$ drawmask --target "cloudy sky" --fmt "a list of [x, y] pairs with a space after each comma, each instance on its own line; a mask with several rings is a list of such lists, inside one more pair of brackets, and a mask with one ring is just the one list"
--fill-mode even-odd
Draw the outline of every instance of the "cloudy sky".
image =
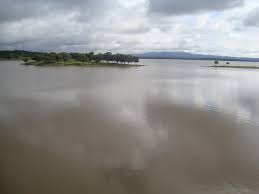
[[0, 0], [1, 5], [0, 10], [0, 50], [7, 49], [19, 49], [45, 51], [75, 51], [80, 52], [95, 51], [100, 52], [107, 51], [129, 53], [134, 53], [150, 51], [185, 51], [197, 53], [225, 55], [240, 56], [259, 56], [259, 0], [253, 0], [136, 0], [25, 0]]

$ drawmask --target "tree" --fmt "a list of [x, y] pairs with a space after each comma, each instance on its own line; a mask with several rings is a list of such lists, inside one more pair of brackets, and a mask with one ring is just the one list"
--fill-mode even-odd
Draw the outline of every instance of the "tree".
[[58, 62], [54, 59], [56, 58], [51, 55], [48, 56], [46, 56], [44, 60], [44, 62], [48, 64], [52, 64]]
[[119, 54], [120, 53], [114, 54], [110, 53], [112, 52], [101, 53], [95, 54], [94, 52], [86, 53], [71, 53], [63, 52], [59, 53], [51, 52], [47, 53], [41, 52], [31, 52], [20, 50], [16, 50], [14, 51], [0, 51], [0, 58], [7, 59], [22, 59], [25, 63], [29, 61], [29, 60], [33, 60], [35, 62], [40, 62], [40, 64], [47, 64], [54, 63], [65, 62], [71, 59], [75, 61], [87, 62], [90, 61], [90, 62], [94, 61], [98, 63], [102, 61], [109, 63], [111, 62], [114, 63], [130, 63], [135, 62], [135, 63], [139, 62], [139, 58], [131, 55]]
[[94, 55], [95, 57], [94, 52], [91, 52], [87, 54], [86, 55], [90, 61], [94, 60]]
[[88, 57], [84, 54], [82, 54], [81, 53], [80, 58], [79, 60], [83, 62], [85, 62], [89, 61]]
[[62, 56], [64, 62], [65, 60], [65, 62], [68, 61], [70, 58], [71, 60], [71, 54], [70, 53], [66, 53], [64, 52], [59, 54]]
[[58, 53], [55, 57], [56, 61], [63, 61], [63, 57], [62, 54]]
[[137, 63], [139, 63], [139, 57], [134, 56], [136, 57], [134, 57], [134, 62]]
[[26, 64], [29, 60], [28, 58], [23, 58], [23, 60]]
[[116, 63], [119, 63], [120, 61], [120, 54], [116, 53], [118, 54], [114, 55], [114, 59]]
[[103, 55], [103, 60], [107, 61], [109, 63], [111, 60], [112, 62], [112, 53], [110, 52], [108, 52]]
[[32, 58], [32, 60], [37, 61], [43, 61], [44, 60], [44, 56], [41, 54], [36, 54], [38, 55], [34, 55]]
[[99, 53], [96, 55], [94, 55], [94, 59], [96, 63], [98, 63], [102, 61], [103, 59], [103, 54]]

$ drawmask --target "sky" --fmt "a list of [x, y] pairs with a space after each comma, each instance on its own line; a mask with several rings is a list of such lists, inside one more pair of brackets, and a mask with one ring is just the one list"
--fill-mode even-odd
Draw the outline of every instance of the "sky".
[[140, 53], [152, 51], [183, 51], [195, 53], [236, 56], [259, 57], [259, 0], [253, 0], [136, 0], [25, 0], [0, 0], [0, 50], [9, 50], [18, 49], [38, 51], [75, 52], [87, 52], [91, 51], [100, 52]]

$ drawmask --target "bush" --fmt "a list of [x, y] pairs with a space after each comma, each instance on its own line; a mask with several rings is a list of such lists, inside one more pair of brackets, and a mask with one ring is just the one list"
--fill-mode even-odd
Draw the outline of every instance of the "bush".
[[29, 60], [28, 58], [23, 58], [23, 60], [26, 64]]

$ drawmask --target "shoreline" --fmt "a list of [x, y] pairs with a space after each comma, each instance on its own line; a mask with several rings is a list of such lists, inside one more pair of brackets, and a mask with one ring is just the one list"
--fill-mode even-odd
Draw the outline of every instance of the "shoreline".
[[75, 61], [71, 62], [66, 62], [52, 63], [36, 62], [32, 62], [22, 63], [21, 65], [29, 66], [44, 67], [63, 67], [70, 66], [87, 67], [139, 67], [144, 66], [146, 65], [136, 64], [130, 64], [112, 63], [98, 63], [88, 62]]
[[217, 68], [229, 68], [244, 69], [259, 69], [259, 66], [243, 66], [233, 65], [235, 66], [227, 65], [214, 65], [210, 66], [206, 66], [206, 67]]

